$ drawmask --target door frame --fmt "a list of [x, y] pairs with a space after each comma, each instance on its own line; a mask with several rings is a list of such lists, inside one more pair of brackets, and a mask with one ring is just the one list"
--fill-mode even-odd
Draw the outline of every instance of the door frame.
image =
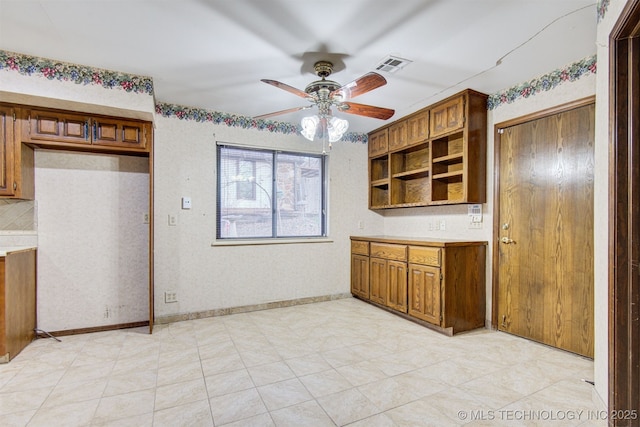
[[[640, 130], [637, 125], [640, 121], [640, 0], [629, 0], [610, 34], [609, 43], [609, 177], [609, 261], [608, 290], [609, 294], [608, 393], [608, 408], [610, 412], [637, 409], [640, 402], [640, 386], [637, 381], [640, 376], [640, 306], [640, 284], [638, 261], [640, 252]], [[631, 421], [620, 420], [620, 425], [631, 425]]]
[[505, 128], [521, 124], [554, 115], [559, 113], [595, 103], [595, 95], [587, 97], [556, 106], [506, 121], [494, 124], [494, 172], [493, 225], [492, 235], [493, 237], [492, 260], [492, 298], [491, 329], [497, 330], [499, 321], [498, 317], [499, 285], [499, 252], [500, 220], [499, 216], [500, 208], [500, 159], [501, 137], [501, 130]]

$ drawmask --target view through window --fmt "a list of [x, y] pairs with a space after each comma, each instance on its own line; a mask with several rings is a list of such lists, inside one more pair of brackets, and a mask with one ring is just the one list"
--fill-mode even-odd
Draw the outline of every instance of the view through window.
[[325, 180], [325, 156], [320, 155], [218, 145], [217, 150], [218, 167], [217, 172], [217, 239], [242, 239], [304, 237], [321, 237], [326, 235], [325, 203], [326, 199]]

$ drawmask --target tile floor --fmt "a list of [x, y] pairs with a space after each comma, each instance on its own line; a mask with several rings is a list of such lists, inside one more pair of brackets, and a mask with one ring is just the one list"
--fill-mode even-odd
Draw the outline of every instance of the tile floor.
[[580, 380], [593, 378], [593, 361], [503, 333], [483, 329], [449, 338], [355, 299], [340, 300], [161, 325], [150, 336], [144, 328], [62, 337], [62, 342], [39, 338], [8, 364], [0, 365], [0, 424], [4, 426], [172, 426], [409, 426], [578, 425], [605, 426], [592, 402], [592, 386]]

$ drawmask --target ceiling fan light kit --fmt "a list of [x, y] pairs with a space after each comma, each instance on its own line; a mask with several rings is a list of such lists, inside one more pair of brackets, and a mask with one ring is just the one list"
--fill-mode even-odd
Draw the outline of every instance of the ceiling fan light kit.
[[[318, 109], [318, 114], [301, 119], [302, 135], [313, 142], [319, 130], [321, 138], [328, 139], [330, 143], [340, 140], [348, 128], [349, 122], [332, 115], [332, 106], [339, 112], [386, 120], [393, 116], [395, 110], [350, 102], [346, 101], [382, 86], [387, 83], [385, 78], [374, 72], [370, 72], [345, 85], [326, 79], [333, 73], [333, 64], [328, 61], [317, 61], [314, 66], [315, 73], [321, 79], [308, 84], [304, 91], [274, 80], [264, 79], [262, 81], [301, 97], [314, 104]], [[296, 107], [255, 117], [257, 119], [261, 119], [311, 108], [312, 106]]]

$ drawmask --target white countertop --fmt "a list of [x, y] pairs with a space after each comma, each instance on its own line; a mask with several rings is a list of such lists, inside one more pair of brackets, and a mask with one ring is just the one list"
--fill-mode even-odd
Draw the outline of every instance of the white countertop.
[[29, 250], [36, 249], [36, 246], [0, 246], [0, 256], [6, 256], [11, 253]]

